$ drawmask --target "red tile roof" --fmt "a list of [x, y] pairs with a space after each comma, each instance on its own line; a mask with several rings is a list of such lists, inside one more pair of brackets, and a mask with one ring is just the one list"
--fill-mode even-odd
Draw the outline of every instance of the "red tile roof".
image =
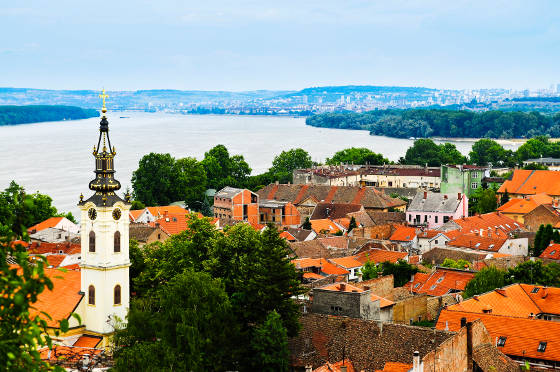
[[103, 337], [99, 337], [87, 335], [83, 335], [78, 338], [78, 340], [71, 346], [79, 347], [83, 347], [94, 348], [101, 342], [102, 338]]
[[442, 233], [442, 231], [436, 230], [426, 230], [418, 233], [418, 238], [424, 238], [431, 239], [438, 235]]
[[396, 241], [411, 241], [415, 238], [416, 234], [416, 229], [412, 227], [409, 227], [400, 225], [396, 225], [396, 229], [392, 235], [389, 240]]
[[89, 354], [90, 358], [94, 355], [100, 354], [102, 351], [101, 349], [97, 349], [86, 347], [67, 346], [57, 345], [53, 345], [52, 351], [46, 347], [39, 350], [40, 354], [41, 360], [48, 361], [52, 363], [59, 362], [63, 361], [64, 365], [69, 366], [75, 366], [82, 358], [84, 354]]
[[368, 261], [371, 261], [375, 263], [380, 263], [388, 261], [392, 263], [396, 263], [400, 259], [405, 259], [407, 255], [407, 252], [402, 252], [390, 251], [379, 249], [370, 249], [370, 250], [362, 252], [354, 256], [356, 260], [357, 260], [364, 264]]
[[297, 240], [293, 235], [286, 231], [282, 231], [279, 236], [289, 241], [295, 241]]
[[448, 246], [465, 248], [488, 251], [493, 252], [497, 252], [505, 243], [507, 239], [505, 238], [500, 238], [481, 236], [476, 234], [468, 233], [457, 236], [454, 240], [452, 240], [447, 243]]
[[464, 290], [469, 281], [474, 278], [475, 273], [438, 267], [433, 273], [429, 274], [418, 273], [414, 275], [413, 280], [405, 284], [405, 288], [409, 288], [416, 293], [425, 293], [432, 296], [440, 296], [445, 294]]
[[30, 232], [34, 230], [37, 232], [41, 231], [47, 228], [52, 228], [56, 226], [65, 217], [52, 217], [48, 219], [33, 226], [28, 228], [28, 232]]
[[341, 367], [346, 365], [347, 369], [347, 372], [355, 372], [355, 370], [351, 361], [347, 360], [342, 361], [342, 360], [336, 363], [330, 363], [328, 362], [321, 366], [313, 370], [313, 372], [340, 372], [342, 371]]
[[363, 266], [363, 264], [351, 256], [346, 257], [334, 258], [330, 259], [330, 261], [334, 263], [347, 269], [356, 268]]
[[498, 191], [498, 193], [505, 193], [506, 191], [510, 194], [532, 195], [536, 194], [545, 193], [551, 196], [555, 196], [560, 195], [560, 172], [545, 170], [514, 170], [511, 180], [506, 180], [501, 186]]
[[299, 259], [295, 259], [291, 261], [295, 266], [296, 268], [301, 270], [307, 268], [315, 267], [320, 269], [321, 272], [327, 275], [342, 275], [349, 274], [349, 272], [342, 268], [331, 263], [325, 259], [321, 258], [311, 259], [313, 258], [303, 258]]
[[[443, 309], [440, 314], [435, 328], [442, 330], [447, 329], [451, 331], [458, 331], [460, 328], [461, 318], [465, 317], [469, 321], [473, 321], [477, 319], [481, 319], [491, 338], [494, 342], [501, 337], [506, 337], [504, 346], [497, 348], [505, 354], [525, 358], [530, 358], [546, 360], [560, 361], [560, 322], [549, 321], [524, 318], [520, 318], [490, 314], [473, 313]], [[538, 347], [541, 342], [546, 342], [546, 347], [544, 352], [539, 352]]]
[[54, 254], [58, 254], [62, 251], [63, 254], [79, 254], [81, 251], [81, 244], [73, 244], [68, 242], [60, 243], [36, 242], [32, 242], [27, 249], [30, 254], [45, 254], [49, 253]]
[[413, 365], [411, 364], [402, 363], [398, 362], [386, 362], [383, 370], [378, 370], [375, 372], [406, 372], [410, 371], [413, 367]]
[[48, 255], [44, 257], [47, 259], [47, 260], [49, 267], [57, 268], [60, 264], [67, 256], [65, 255]]
[[332, 221], [328, 219], [318, 219], [316, 220], [311, 220], [312, 229], [317, 233], [322, 233], [320, 232], [326, 231], [330, 234], [334, 234], [342, 230]]
[[507, 233], [519, 229], [523, 229], [524, 225], [498, 212], [494, 212], [465, 218], [455, 219], [451, 222], [458, 224], [462, 233], [478, 233], [483, 229], [483, 235], [487, 235], [488, 231], [491, 231], [492, 237], [507, 237]]
[[[169, 213], [164, 217], [162, 217], [153, 222], [150, 222], [149, 225], [154, 227], [159, 226], [161, 230], [165, 232], [170, 235], [178, 234], [188, 229], [188, 222], [190, 215], [182, 213], [177, 214], [173, 213]], [[204, 217], [201, 213], [197, 213], [198, 218], [202, 218]], [[163, 208], [162, 206], [158, 208]]]
[[527, 199], [521, 198], [515, 198], [510, 200], [506, 203], [497, 209], [503, 213], [518, 214], [525, 214], [530, 212], [540, 205], [543, 204], [552, 204], [552, 198], [546, 194], [541, 194], [535, 195]]
[[539, 257], [540, 258], [542, 258], [560, 260], [560, 244], [552, 243], [543, 251]]

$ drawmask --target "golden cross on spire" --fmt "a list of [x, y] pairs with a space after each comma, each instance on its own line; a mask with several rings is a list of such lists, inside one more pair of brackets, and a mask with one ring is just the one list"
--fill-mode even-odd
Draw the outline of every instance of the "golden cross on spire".
[[105, 89], [103, 89], [102, 92], [103, 93], [99, 95], [99, 98], [102, 98], [103, 104], [102, 111], [104, 114], [107, 110], [106, 109], [106, 98], [110, 97], [105, 93]]

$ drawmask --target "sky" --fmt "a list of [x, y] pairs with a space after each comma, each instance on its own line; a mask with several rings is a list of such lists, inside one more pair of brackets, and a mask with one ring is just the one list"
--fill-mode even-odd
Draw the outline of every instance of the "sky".
[[162, 89], [239, 91], [263, 89], [290, 90], [329, 85], [391, 85], [457, 89], [495, 88], [536, 89], [560, 83], [560, 1], [554, 0], [420, 0], [416, 1], [394, 0], [284, 0], [190, 1], [150, 0], [28, 1], [1, 1], [0, 9], [0, 86], [54, 89], [98, 89], [102, 87], [112, 90]]

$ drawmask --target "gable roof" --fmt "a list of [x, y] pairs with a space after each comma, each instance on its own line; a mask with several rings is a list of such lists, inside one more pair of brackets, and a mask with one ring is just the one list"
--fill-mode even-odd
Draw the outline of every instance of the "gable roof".
[[348, 213], [357, 212], [364, 209], [361, 204], [333, 203], [318, 203], [315, 208], [309, 220], [318, 219], [326, 219], [324, 218], [335, 219], [344, 218]]
[[314, 267], [319, 269], [321, 273], [328, 275], [345, 275], [350, 273], [347, 270], [341, 267], [335, 265], [327, 260], [323, 258], [312, 259], [310, 258], [303, 258], [299, 259], [295, 259], [291, 261], [297, 269], [302, 270], [306, 268], [310, 268]]
[[68, 242], [60, 243], [38, 242], [33, 242], [28, 245], [28, 254], [62, 254], [77, 254], [81, 253], [81, 244], [77, 244]]
[[298, 241], [303, 241], [314, 231], [310, 230], [306, 230], [302, 228], [298, 228], [288, 227], [287, 231]]
[[531, 195], [545, 193], [551, 196], [556, 196], [560, 195], [560, 172], [547, 170], [514, 170], [511, 178], [505, 181], [498, 190], [498, 193], [505, 193], [506, 191], [510, 194], [516, 194]]
[[62, 219], [66, 217], [52, 217], [28, 228], [28, 232], [36, 231], [37, 232], [43, 230], [47, 228], [53, 228], [57, 226], [62, 220]]
[[327, 362], [323, 365], [313, 370], [313, 372], [342, 372], [342, 366], [346, 366], [346, 371], [349, 372], [355, 372], [355, 370], [351, 361], [347, 359], [335, 363], [331, 363]]
[[551, 242], [541, 254], [538, 258], [544, 258], [549, 259], [560, 260], [560, 244], [554, 243]]
[[[530, 358], [546, 360], [560, 361], [560, 322], [547, 321], [543, 320], [502, 316], [491, 314], [487, 314], [473, 313], [443, 309], [440, 314], [436, 325], [436, 329], [443, 330], [447, 328], [451, 331], [457, 331], [461, 328], [460, 324], [463, 317], [470, 321], [481, 319], [492, 340], [496, 340], [500, 337], [506, 337], [505, 343], [503, 347], [498, 346], [498, 349], [505, 354], [525, 358]], [[545, 351], [541, 352], [537, 351], [539, 343], [543, 341], [547, 343]]]
[[527, 199], [521, 198], [514, 198], [510, 200], [506, 203], [497, 209], [503, 213], [518, 214], [525, 214], [530, 212], [540, 205], [543, 204], [552, 204], [552, 198], [546, 194], [542, 193], [541, 194], [533, 195]]
[[418, 191], [408, 207], [406, 212], [426, 212], [449, 213], [455, 213], [460, 204], [462, 199], [458, 199], [457, 194], [453, 195], [430, 192]]
[[404, 363], [396, 362], [386, 362], [383, 370], [378, 370], [375, 372], [408, 372], [412, 370], [413, 366], [413, 364]]
[[389, 250], [378, 249], [374, 248], [360, 253], [354, 256], [354, 258], [364, 264], [368, 261], [374, 262], [375, 264], [382, 263], [388, 261], [392, 263], [396, 263], [400, 259], [405, 259], [407, 255], [407, 252], [387, 251]]
[[483, 235], [490, 230], [492, 232], [492, 236], [508, 237], [508, 233], [520, 229], [524, 229], [524, 225], [498, 212], [490, 213], [456, 219], [448, 222], [457, 225], [463, 233], [476, 233], [483, 229]]
[[446, 294], [464, 290], [469, 281], [473, 279], [475, 275], [474, 272], [438, 267], [435, 271], [430, 274], [426, 274], [420, 273], [414, 274], [413, 280], [405, 284], [405, 287], [416, 293], [425, 293], [431, 296], [440, 296]]
[[401, 225], [397, 225], [395, 230], [389, 239], [389, 240], [394, 241], [413, 241], [416, 236], [416, 228]]
[[358, 260], [351, 256], [347, 256], [345, 257], [335, 258], [331, 258], [330, 261], [346, 269], [357, 268], [358, 268], [363, 266], [362, 262], [358, 261]]
[[342, 230], [339, 227], [335, 222], [328, 219], [317, 219], [315, 220], [311, 220], [312, 229], [318, 234], [324, 231], [326, 231], [330, 234], [334, 234]]
[[397, 198], [393, 198], [378, 190], [372, 187], [345, 186], [312, 185], [270, 184], [258, 191], [259, 198], [290, 202], [296, 205], [300, 205], [311, 197], [315, 200], [327, 203], [362, 204], [364, 208], [381, 209], [406, 205], [406, 202]]
[[452, 240], [446, 243], [449, 246], [465, 248], [495, 252], [499, 251], [500, 248], [506, 243], [507, 239], [505, 238], [482, 236], [475, 234], [468, 233], [466, 234], [459, 235]]

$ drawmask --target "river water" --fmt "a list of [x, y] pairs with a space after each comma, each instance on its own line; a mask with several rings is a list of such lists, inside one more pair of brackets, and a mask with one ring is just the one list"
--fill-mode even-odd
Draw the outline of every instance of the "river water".
[[[108, 114], [111, 143], [116, 146], [117, 154], [115, 161], [116, 177], [122, 184], [122, 190], [129, 186], [132, 172], [137, 168], [139, 159], [144, 155], [151, 152], [169, 153], [176, 158], [191, 156], [202, 159], [205, 151], [218, 144], [224, 144], [232, 154], [242, 154], [253, 170], [253, 174], [266, 171], [271, 165], [274, 156], [284, 150], [301, 147], [310, 153], [314, 161], [322, 162], [339, 150], [350, 147], [366, 147], [395, 161], [404, 154], [413, 141], [409, 139], [398, 139], [379, 136], [371, 136], [365, 131], [318, 128], [306, 126], [304, 118], [258, 116], [242, 116], [186, 115], [159, 113], [120, 112]], [[0, 126], [0, 190], [5, 189], [13, 179], [29, 192], [39, 191], [52, 196], [54, 205], [61, 211], [71, 211], [76, 216], [78, 210], [76, 206], [80, 193], [89, 196], [88, 182], [94, 178], [92, 148], [97, 144], [99, 117], [85, 120], [50, 122], [12, 126]], [[468, 154], [472, 145], [472, 140], [454, 142], [462, 154]], [[509, 142], [504, 144], [505, 148], [515, 149], [520, 144]]]

